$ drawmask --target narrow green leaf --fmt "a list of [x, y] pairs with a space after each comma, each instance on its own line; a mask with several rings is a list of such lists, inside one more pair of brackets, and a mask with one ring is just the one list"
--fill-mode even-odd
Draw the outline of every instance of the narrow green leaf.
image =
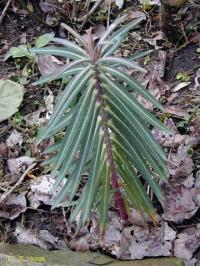
[[[68, 177], [67, 183], [64, 188], [65, 194], [68, 194], [70, 200], [72, 200], [74, 197], [77, 191], [81, 180], [81, 176], [85, 167], [86, 163], [88, 160], [88, 155], [91, 148], [91, 141], [94, 133], [96, 122], [97, 116], [99, 112], [99, 108], [95, 108], [91, 122], [88, 128], [88, 133], [86, 134], [85, 135], [82, 142], [80, 150], [80, 154], [79, 156], [80, 158], [78, 162], [75, 170], [69, 178]], [[63, 199], [60, 197], [56, 199], [55, 206]]]
[[143, 124], [137, 114], [130, 109], [123, 101], [114, 94], [112, 90], [109, 90], [109, 92], [107, 91], [108, 98], [108, 102], [123, 114], [123, 116], [127, 119], [134, 129], [141, 137], [143, 142], [147, 145], [151, 147], [151, 150], [154, 150], [159, 156], [161, 160], [165, 160], [166, 158], [164, 153], [160, 146], [157, 143], [153, 137], [149, 129], [144, 125]]
[[105, 45], [104, 48], [105, 46], [105, 49], [103, 48], [101, 53], [103, 57], [105, 57], [109, 56], [115, 52], [120, 46], [122, 41], [123, 41], [123, 37], [119, 38], [120, 39], [110, 41], [111, 43], [109, 44], [110, 48], [110, 49], [107, 50]]
[[91, 163], [91, 170], [89, 174], [88, 180], [85, 187], [84, 192], [87, 196], [87, 197], [84, 203], [85, 203], [84, 208], [84, 212], [82, 212], [81, 216], [81, 220], [83, 224], [86, 222], [90, 214], [92, 207], [94, 203], [95, 196], [99, 183], [99, 178], [96, 178], [99, 176], [99, 172], [101, 163], [100, 161], [102, 149], [103, 142], [103, 138], [100, 134], [98, 141], [96, 154]]
[[107, 73], [108, 73], [118, 78], [122, 81], [126, 82], [130, 87], [130, 88], [134, 90], [141, 95], [147, 100], [151, 102], [153, 104], [159, 109], [164, 111], [164, 109], [162, 105], [156, 100], [154, 96], [153, 96], [138, 82], [128, 75], [123, 71], [115, 69], [116, 68], [106, 67], [100, 67], [100, 69]]
[[[100, 78], [105, 82], [105, 89], [109, 91], [110, 87], [111, 88], [117, 97], [121, 98], [122, 101], [127, 105], [135, 112], [140, 116], [142, 120], [144, 119], [154, 126], [160, 129], [165, 132], [169, 132], [169, 130], [158, 120], [148, 111], [133, 97], [127, 91], [123, 90], [119, 84], [111, 80], [110, 78], [103, 74], [100, 74]], [[107, 83], [110, 86], [106, 86]]]
[[[143, 185], [137, 175], [135, 174], [133, 169], [127, 159], [122, 156], [123, 152], [120, 148], [117, 148], [118, 152], [115, 154], [118, 158], [117, 168], [119, 169], [120, 175], [121, 176], [123, 180], [122, 181], [123, 186], [133, 204], [136, 205], [136, 208], [140, 207], [141, 208], [142, 208], [152, 217], [155, 213], [153, 206], [150, 200], [147, 195]], [[124, 170], [122, 166], [122, 164], [124, 166]]]
[[81, 56], [88, 57], [87, 53], [80, 47], [75, 44], [74, 43], [69, 41], [65, 39], [59, 38], [54, 38], [50, 41], [52, 41], [56, 43], [61, 44], [66, 47], [72, 51], [81, 55]]
[[137, 18], [126, 25], [121, 27], [120, 29], [114, 32], [108, 40], [106, 44], [103, 46], [102, 51], [102, 55], [105, 55], [106, 52], [108, 55], [112, 53], [111, 51], [113, 43], [115, 43], [119, 40], [123, 41], [126, 34], [137, 25], [144, 19], [141, 18]]
[[53, 47], [48, 46], [50, 47], [40, 48], [32, 48], [28, 50], [33, 53], [40, 54], [45, 55], [43, 54], [58, 56], [64, 57], [72, 59], [79, 60], [84, 58], [84, 56], [77, 54], [74, 52], [69, 51], [65, 48], [56, 47], [52, 46]]
[[[63, 73], [58, 75], [56, 79], [59, 79], [80, 73], [80, 72], [85, 69], [82, 67], [73, 67], [75, 68], [71, 68], [71, 69], [64, 72]], [[43, 84], [51, 81], [52, 79], [52, 74], [43, 76], [37, 81], [32, 84], [35, 86], [39, 85], [43, 85]]]
[[[85, 202], [87, 198], [88, 195], [84, 192], [82, 194], [81, 192], [81, 197], [80, 197], [76, 206], [74, 210], [71, 212], [70, 219], [71, 222], [75, 220], [77, 216], [77, 215], [81, 214], [83, 210], [85, 207]], [[101, 125], [101, 120], [99, 119], [97, 119], [97, 121], [96, 125], [92, 142], [91, 147], [92, 145], [93, 151], [92, 149], [93, 154], [90, 165], [93, 165], [94, 161], [94, 158], [96, 158], [97, 149], [98, 145], [99, 137], [99, 133]], [[90, 166], [89, 172], [91, 172], [91, 168]], [[81, 226], [81, 222], [82, 224], [81, 220], [79, 226]], [[104, 159], [100, 159], [101, 162]], [[102, 148], [102, 152], [103, 154], [103, 150]], [[102, 153], [101, 156], [102, 158]]]
[[115, 19], [115, 20], [108, 28], [103, 35], [102, 35], [97, 44], [97, 47], [102, 45], [103, 43], [104, 45], [105, 40], [110, 36], [117, 26], [121, 23], [127, 18], [128, 14], [126, 14], [122, 16]]
[[118, 140], [117, 144], [121, 149], [128, 157], [131, 162], [132, 165], [140, 172], [142, 176], [147, 182], [151, 187], [159, 201], [162, 202], [163, 202], [164, 198], [163, 194], [159, 186], [155, 180], [154, 180], [150, 170], [144, 161], [130, 144], [127, 140], [125, 136], [123, 136], [121, 132], [113, 126], [112, 125], [112, 129], [117, 136], [116, 140]]
[[[92, 90], [94, 84], [91, 84], [89, 88], [87, 90], [82, 103], [77, 113], [76, 119], [73, 122], [73, 124], [70, 130], [69, 134], [66, 134], [63, 140], [62, 146], [59, 153], [57, 157], [56, 168], [55, 166], [54, 172], [56, 172], [62, 164], [61, 170], [60, 168], [58, 179], [57, 177], [57, 179], [53, 187], [53, 190], [55, 190], [61, 181], [64, 177], [70, 164], [73, 159], [74, 156], [77, 151], [82, 138], [83, 138], [86, 128], [90, 120], [94, 106], [95, 101], [94, 100], [94, 94], [91, 98]], [[66, 161], [65, 165], [64, 163], [62, 166], [63, 161]]]
[[100, 214], [100, 219], [101, 231], [105, 231], [103, 230], [105, 229], [109, 214], [108, 213], [111, 198], [110, 179], [110, 171], [109, 167], [105, 161], [104, 165], [103, 170], [101, 174], [102, 178], [101, 198], [100, 199], [100, 210], [99, 208]]
[[93, 73], [90, 71], [91, 67], [88, 67], [85, 69], [78, 75], [67, 85], [54, 109], [54, 111], [49, 121], [49, 122], [48, 126], [46, 130], [38, 139], [38, 143], [39, 143], [48, 136], [50, 132], [54, 129], [57, 124], [61, 119], [65, 110], [67, 110], [72, 102], [83, 87], [91, 77]]
[[97, 64], [100, 66], [103, 62], [103, 64], [107, 64], [109, 65], [115, 63], [126, 66], [126, 67], [135, 69], [144, 73], [148, 73], [147, 72], [144, 68], [139, 66], [137, 62], [135, 62], [129, 61], [123, 58], [114, 56], [109, 56], [111, 57], [100, 58], [97, 62]]
[[137, 153], [142, 158], [146, 159], [147, 161], [158, 175], [163, 179], [165, 179], [166, 178], [165, 171], [163, 171], [160, 167], [159, 163], [156, 161], [154, 157], [155, 153], [152, 153], [152, 150], [148, 148], [149, 147], [145, 145], [141, 142], [139, 137], [133, 129], [132, 131], [131, 124], [126, 124], [124, 119], [121, 115], [121, 113], [118, 117], [117, 114], [111, 110], [109, 112], [111, 115], [111, 117], [115, 125], [122, 134], [125, 135], [131, 146], [133, 146]]

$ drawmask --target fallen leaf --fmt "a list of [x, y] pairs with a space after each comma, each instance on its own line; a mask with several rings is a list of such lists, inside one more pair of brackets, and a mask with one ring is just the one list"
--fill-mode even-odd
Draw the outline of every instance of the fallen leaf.
[[176, 257], [183, 258], [189, 260], [192, 258], [195, 252], [200, 246], [200, 224], [197, 224], [196, 227], [192, 227], [184, 230], [180, 233], [177, 235], [177, 239], [174, 242], [174, 254]]
[[14, 148], [15, 145], [21, 146], [23, 142], [23, 134], [18, 132], [15, 130], [13, 130], [9, 137], [8, 137], [6, 141], [7, 147], [12, 148]]
[[3, 158], [7, 157], [8, 153], [8, 149], [6, 143], [2, 142], [0, 144], [0, 157], [4, 157]]
[[50, 55], [38, 55], [37, 57], [37, 61], [39, 72], [40, 70], [41, 75], [49, 75], [56, 71], [58, 71], [58, 69], [64, 65], [62, 62], [55, 57]]
[[200, 89], [200, 68], [199, 68], [196, 73], [195, 82], [195, 87], [196, 89]]
[[39, 109], [34, 112], [31, 113], [25, 116], [24, 115], [24, 120], [26, 121], [28, 125], [32, 125], [36, 124], [39, 125], [43, 123], [44, 121], [44, 119], [40, 119], [41, 112], [42, 113], [46, 111], [45, 108], [40, 106]]
[[128, 249], [131, 256], [131, 259], [141, 259], [145, 257], [150, 257], [169, 256], [171, 255], [172, 247], [173, 247], [172, 243], [176, 236], [176, 232], [171, 228], [166, 224], [168, 223], [163, 222], [160, 228], [152, 227], [151, 230], [145, 229], [143, 228], [145, 227], [137, 226], [133, 226], [130, 228], [125, 228], [124, 233], [126, 237], [130, 244], [129, 243]]
[[90, 249], [90, 237], [89, 233], [84, 234], [86, 235], [77, 236], [70, 241], [69, 240], [68, 246], [69, 244], [70, 249], [77, 251], [86, 251]]
[[125, 0], [115, 0], [115, 3], [119, 8], [120, 9], [123, 7], [124, 1]]
[[183, 144], [178, 147], [176, 152], [171, 152], [168, 159], [168, 163], [167, 167], [170, 175], [174, 177], [179, 179], [182, 178], [182, 180], [186, 180], [184, 179], [191, 175], [194, 167], [194, 164], [190, 154], [188, 154], [188, 152], [189, 146]]
[[200, 207], [200, 172], [197, 172], [194, 185], [195, 191], [194, 195], [194, 199], [197, 205]]
[[138, 1], [142, 4], [157, 5], [160, 6], [161, 4], [160, 0], [140, 0]]
[[188, 188], [181, 184], [179, 184], [175, 182], [171, 182], [165, 186], [165, 200], [163, 206], [163, 211], [164, 211], [163, 215], [162, 215], [164, 219], [168, 221], [172, 221], [179, 224], [183, 222], [185, 219], [189, 219], [197, 212], [198, 208], [196, 204], [194, 199], [195, 191], [193, 188]]
[[176, 92], [186, 87], [190, 84], [192, 83], [190, 82], [181, 82], [179, 83], [172, 88], [171, 91], [172, 92]]
[[[26, 202], [25, 193], [20, 193], [19, 195], [13, 194], [9, 195], [9, 197], [2, 202], [0, 206], [0, 217], [6, 218], [12, 220], [19, 216], [20, 214], [25, 212], [27, 210], [27, 206]], [[0, 199], [2, 194], [2, 192], [0, 195]]]
[[171, 105], [166, 107], [165, 108], [165, 112], [168, 113], [169, 113], [177, 117], [181, 117], [186, 119], [190, 117], [189, 116], [188, 112], [181, 107], [176, 105]]
[[52, 244], [52, 245], [54, 249], [59, 249], [63, 250], [64, 248], [64, 250], [68, 249], [66, 244], [64, 240], [60, 240], [59, 237], [56, 237], [51, 234], [48, 230], [39, 230], [39, 234], [42, 238], [43, 239], [49, 243]]
[[[105, 31], [106, 29], [104, 25], [103, 24], [99, 24], [93, 27], [92, 28], [91, 33], [94, 41], [95, 40], [96, 40], [100, 38]], [[88, 40], [88, 34], [87, 32], [91, 30], [90, 29], [90, 28], [87, 30], [86, 31], [86, 33], [81, 36], [87, 43]]]
[[148, 43], [156, 49], [154, 50], [158, 50], [163, 48], [164, 38], [165, 40], [163, 32], [159, 31], [160, 32], [157, 32], [155, 37], [153, 38], [144, 38], [143, 41]]
[[28, 194], [27, 196], [30, 202], [30, 206], [36, 210], [41, 203], [48, 205], [52, 205], [54, 201], [57, 194], [58, 190], [62, 188], [65, 183], [64, 179], [63, 182], [55, 192], [51, 192], [51, 189], [56, 179], [55, 180], [55, 176], [51, 175], [44, 175], [39, 177], [35, 180], [32, 180], [30, 184], [30, 188], [31, 190]]
[[45, 249], [52, 249], [52, 245], [45, 240], [40, 236], [36, 230], [26, 229], [19, 223], [17, 223], [14, 233], [15, 238], [16, 236], [17, 242], [17, 243], [26, 244], [31, 244], [39, 246]]
[[166, 125], [169, 130], [170, 128], [171, 133], [166, 133], [156, 128], [153, 128], [152, 133], [154, 137], [159, 144], [164, 146], [167, 147], [177, 147], [181, 145], [181, 144], [185, 144], [189, 145], [190, 144], [192, 145], [198, 142], [198, 139], [195, 137], [188, 135], [185, 134], [183, 135], [179, 133], [172, 119], [171, 118], [165, 120], [165, 125]]
[[52, 0], [40, 0], [39, 5], [41, 9], [44, 13], [53, 12], [54, 10], [54, 5], [52, 4]]
[[27, 156], [23, 156], [13, 159], [11, 159], [7, 160], [7, 162], [9, 170], [12, 174], [19, 175], [21, 172], [23, 168], [23, 167], [31, 165], [34, 161], [35, 163], [35, 158], [34, 158]]

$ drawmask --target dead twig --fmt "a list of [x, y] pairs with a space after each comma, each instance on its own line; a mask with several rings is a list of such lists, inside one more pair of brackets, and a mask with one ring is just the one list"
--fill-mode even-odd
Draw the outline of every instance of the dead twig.
[[94, 4], [93, 6], [88, 13], [84, 16], [80, 18], [76, 18], [78, 19], [75, 21], [79, 22], [83, 22], [82, 23], [80, 27], [80, 29], [82, 29], [90, 16], [94, 13], [100, 4], [101, 4], [102, 0], [97, 0]]
[[8, 0], [5, 6], [5, 8], [4, 8], [0, 17], [0, 24], [2, 24], [4, 18], [8, 9], [10, 4], [12, 1], [13, 0]]
[[30, 170], [33, 169], [36, 164], [37, 163], [33, 163], [33, 164], [29, 166], [25, 172], [24, 172], [20, 178], [13, 187], [2, 195], [0, 199], [0, 204], [16, 189], [16, 187], [18, 187], [22, 182]]

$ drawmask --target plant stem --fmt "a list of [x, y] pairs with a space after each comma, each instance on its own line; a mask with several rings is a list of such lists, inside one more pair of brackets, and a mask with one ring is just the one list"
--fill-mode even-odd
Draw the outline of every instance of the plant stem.
[[110, 135], [108, 124], [109, 119], [108, 115], [106, 111], [106, 105], [105, 101], [103, 97], [103, 89], [102, 89], [98, 71], [96, 71], [95, 80], [96, 80], [96, 84], [95, 88], [96, 92], [96, 98], [98, 102], [100, 105], [100, 113], [102, 121], [102, 128], [104, 135], [104, 141], [106, 145], [106, 149], [107, 157], [111, 172], [111, 185], [112, 187], [115, 191], [114, 197], [117, 208], [118, 207], [121, 219], [125, 220], [127, 219], [127, 215], [125, 205], [120, 190], [120, 186], [118, 180], [118, 175], [117, 173], [113, 155], [112, 145]]

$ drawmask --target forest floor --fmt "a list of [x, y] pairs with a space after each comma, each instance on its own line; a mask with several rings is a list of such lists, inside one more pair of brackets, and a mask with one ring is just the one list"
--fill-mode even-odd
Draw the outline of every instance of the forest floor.
[[[193, 3], [188, 4], [180, 9], [178, 13], [174, 14], [178, 39], [173, 43], [169, 43], [159, 28], [159, 7], [154, 4], [150, 10], [145, 10], [138, 0], [126, 1], [121, 10], [113, 3], [111, 10], [110, 22], [118, 15], [130, 11], [133, 17], [144, 16], [144, 22], [134, 30], [130, 32], [129, 37], [118, 52], [122, 56], [131, 55], [137, 51], [150, 49], [154, 51], [139, 62], [149, 71], [146, 75], [128, 70], [127, 72], [141, 82], [165, 107], [165, 115], [157, 113], [149, 103], [144, 102], [144, 106], [160, 117], [171, 130], [172, 134], [166, 134], [156, 129], [152, 130], [154, 137], [167, 153], [167, 162], [169, 174], [168, 183], [162, 186], [166, 196], [163, 208], [153, 199], [156, 208], [160, 216], [160, 225], [156, 228], [147, 217], [142, 218], [141, 214], [133, 210], [131, 214], [131, 223], [123, 224], [118, 217], [118, 213], [114, 207], [110, 211], [109, 224], [103, 239], [99, 239], [99, 226], [96, 214], [92, 214], [91, 223], [84, 227], [79, 233], [75, 234], [75, 224], [70, 224], [68, 220], [69, 209], [60, 208], [50, 211], [53, 195], [48, 191], [54, 179], [51, 175], [51, 167], [41, 166], [42, 152], [53, 140], [43, 143], [36, 147], [35, 141], [38, 130], [48, 119], [51, 114], [54, 100], [60, 89], [60, 81], [52, 82], [41, 87], [32, 85], [41, 75], [55, 69], [58, 63], [55, 59], [49, 58], [36, 62], [31, 58], [14, 58], [4, 59], [10, 48], [24, 45], [28, 47], [33, 46], [37, 38], [42, 34], [54, 32], [56, 36], [68, 38], [67, 34], [60, 27], [60, 22], [65, 22], [76, 28], [81, 24], [70, 20], [68, 13], [71, 9], [66, 5], [58, 8], [49, 1], [30, 1], [28, 6], [40, 19], [34, 17], [25, 7], [20, 5], [20, 1], [13, 1], [8, 10], [0, 28], [0, 79], [9, 79], [24, 85], [25, 93], [19, 111], [7, 120], [1, 121], [0, 126], [0, 198], [13, 187], [29, 166], [30, 168], [20, 185], [15, 188], [0, 205], [0, 242], [13, 243], [27, 243], [37, 245], [46, 249], [70, 249], [78, 251], [94, 250], [122, 259], [141, 259], [145, 257], [179, 257], [184, 259], [187, 266], [200, 265], [200, 124], [200, 5]], [[100, 6], [88, 20], [80, 32], [82, 36], [89, 27], [93, 26], [93, 34], [99, 36], [104, 32], [107, 21], [107, 15], [105, 6]], [[0, 6], [0, 15], [4, 7], [6, 1], [1, 1]], [[46, 25], [51, 22], [51, 26]]]

